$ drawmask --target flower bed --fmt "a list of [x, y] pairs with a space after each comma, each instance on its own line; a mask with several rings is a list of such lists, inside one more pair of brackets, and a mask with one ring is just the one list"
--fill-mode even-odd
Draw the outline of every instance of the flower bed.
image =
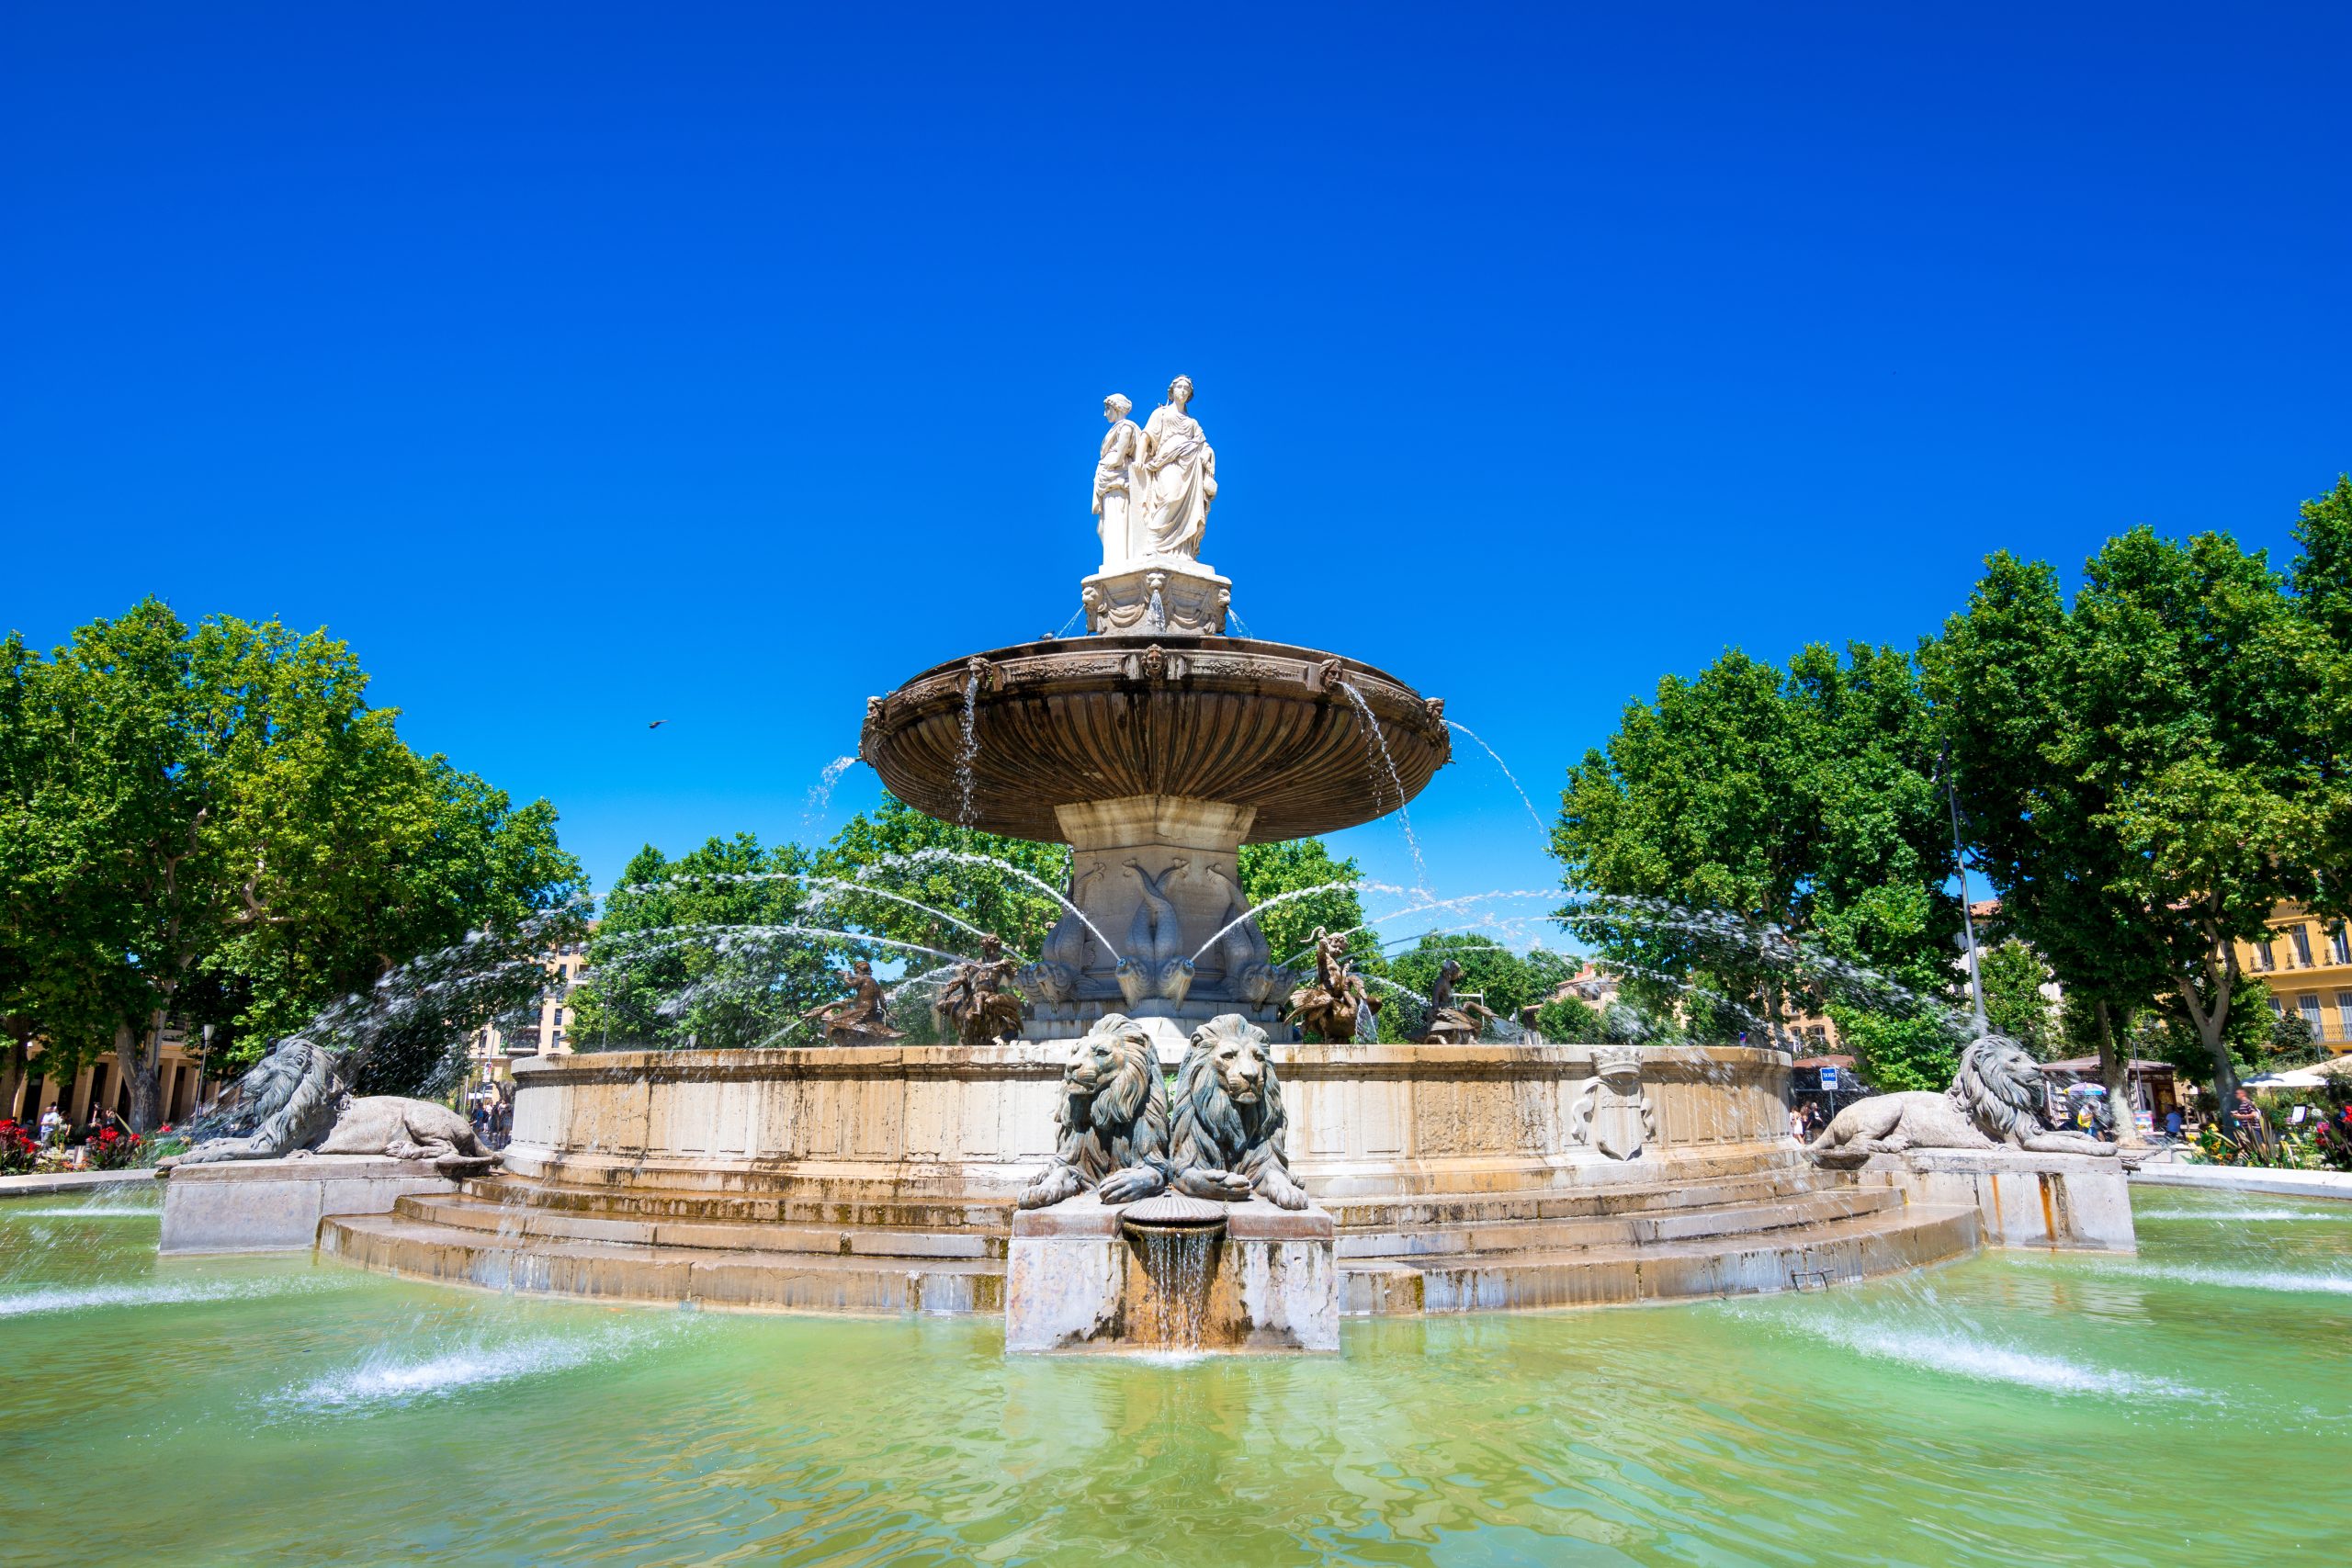
[[123, 1169], [140, 1164], [145, 1141], [136, 1133], [127, 1133], [113, 1127], [106, 1127], [91, 1134], [85, 1146], [86, 1162], [89, 1168], [103, 1170]]

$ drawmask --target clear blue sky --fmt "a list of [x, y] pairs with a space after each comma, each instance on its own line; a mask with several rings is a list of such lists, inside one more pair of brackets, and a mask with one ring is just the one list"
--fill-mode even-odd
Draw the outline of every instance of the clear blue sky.
[[[1254, 632], [1358, 655], [1439, 695], [1509, 758], [1548, 817], [1566, 762], [1608, 734], [1624, 700], [1736, 645], [1780, 660], [1809, 639], [1914, 641], [1962, 600], [1982, 554], [2002, 546], [2075, 566], [2111, 531], [2143, 521], [2284, 546], [2295, 504], [2352, 464], [2352, 160], [2345, 6], [1279, 7], [139, 6], [16, 0], [0, 27], [0, 618], [44, 644], [153, 592], [187, 614], [274, 615], [350, 639], [414, 742], [563, 810], [565, 836], [602, 881], [645, 840], [679, 852], [713, 831], [826, 832], [877, 789], [862, 769], [806, 824], [807, 794], [828, 760], [853, 750], [864, 700], [927, 664], [1061, 626], [1096, 549], [1086, 491], [1105, 392], [1150, 407], [1174, 372], [1191, 374], [1224, 482], [1206, 545]], [[1441, 890], [1550, 883], [1532, 823], [1491, 765], [1466, 746], [1412, 813]], [[1409, 879], [1401, 835], [1380, 824], [1342, 836], [1375, 876]]]

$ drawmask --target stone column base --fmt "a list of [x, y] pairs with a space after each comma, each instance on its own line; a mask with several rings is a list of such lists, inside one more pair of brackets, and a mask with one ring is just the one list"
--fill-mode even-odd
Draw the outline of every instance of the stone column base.
[[370, 1156], [327, 1156], [296, 1159], [221, 1162], [176, 1168], [167, 1177], [159, 1252], [164, 1255], [310, 1249], [313, 1246], [321, 1221], [332, 1215], [390, 1213], [397, 1198], [413, 1193], [449, 1193], [458, 1190], [459, 1181], [438, 1171], [432, 1162]]
[[2120, 1158], [2003, 1150], [1914, 1149], [1903, 1155], [1872, 1155], [1861, 1168], [1863, 1184], [1891, 1185], [1905, 1192], [1906, 1202], [1939, 1206], [1973, 1206], [1978, 1210], [1984, 1246], [2136, 1252], [2136, 1239], [2125, 1169]]
[[[1007, 1351], [1148, 1351], [1180, 1348], [1148, 1341], [1138, 1303], [1151, 1288], [1137, 1239], [1121, 1231], [1121, 1205], [1106, 1206], [1091, 1191], [1048, 1209], [1018, 1212], [1013, 1220], [1005, 1296]], [[1334, 1222], [1320, 1207], [1288, 1212], [1254, 1196], [1248, 1203], [1227, 1205], [1224, 1235], [1209, 1242], [1198, 1347], [1206, 1351], [1336, 1351], [1339, 1344]]]

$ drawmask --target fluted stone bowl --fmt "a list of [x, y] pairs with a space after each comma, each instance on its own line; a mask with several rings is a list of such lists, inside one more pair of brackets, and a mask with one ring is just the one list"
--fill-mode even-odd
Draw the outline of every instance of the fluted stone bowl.
[[[1393, 811], [1419, 794], [1452, 752], [1442, 705], [1376, 668], [1323, 651], [1255, 639], [1163, 635], [1094, 637], [1022, 643], [925, 670], [886, 697], [870, 698], [859, 752], [899, 798], [937, 818], [996, 833], [1043, 841], [1067, 841], [1056, 807], [1152, 795], [1254, 807], [1245, 841], [1271, 841], [1329, 833]], [[959, 761], [970, 756], [968, 796]], [[1366, 710], [1377, 721], [1377, 739], [1363, 720]]]

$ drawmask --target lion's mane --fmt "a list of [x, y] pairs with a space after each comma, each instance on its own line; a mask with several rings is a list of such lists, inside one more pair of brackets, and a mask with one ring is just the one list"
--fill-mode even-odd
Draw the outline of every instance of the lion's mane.
[[[1080, 1043], [1065, 1066], [1056, 1111], [1057, 1143], [1055, 1161], [1020, 1197], [1022, 1207], [1042, 1207], [1096, 1187], [1118, 1171], [1146, 1169], [1159, 1178], [1154, 1189], [1166, 1183], [1170, 1124], [1167, 1094], [1151, 1036], [1123, 1015], [1113, 1013], [1101, 1018]], [[1107, 1047], [1114, 1067], [1109, 1080], [1090, 1085], [1080, 1079], [1080, 1063], [1098, 1046]]]
[[[1196, 1030], [1179, 1070], [1170, 1160], [1178, 1176], [1195, 1171], [1226, 1171], [1247, 1177], [1257, 1190], [1285, 1208], [1304, 1208], [1306, 1197], [1287, 1170], [1285, 1145], [1287, 1121], [1281, 1085], [1266, 1043], [1265, 1032], [1238, 1014], [1218, 1015]], [[1215, 1059], [1219, 1046], [1235, 1038], [1256, 1046], [1264, 1065], [1259, 1101], [1251, 1106], [1234, 1103], [1218, 1076]]]
[[328, 1133], [347, 1098], [333, 1053], [297, 1035], [283, 1041], [236, 1081], [236, 1111], [232, 1126], [252, 1129], [243, 1134], [209, 1140], [170, 1162], [176, 1164], [211, 1163], [223, 1160], [279, 1158], [315, 1144]]
[[2038, 1111], [2043, 1097], [2042, 1078], [2038, 1066], [2019, 1043], [2001, 1033], [1989, 1033], [1971, 1043], [1962, 1053], [1956, 1075], [1946, 1093], [1956, 1108], [1990, 1139], [2015, 1145], [2041, 1131]]

